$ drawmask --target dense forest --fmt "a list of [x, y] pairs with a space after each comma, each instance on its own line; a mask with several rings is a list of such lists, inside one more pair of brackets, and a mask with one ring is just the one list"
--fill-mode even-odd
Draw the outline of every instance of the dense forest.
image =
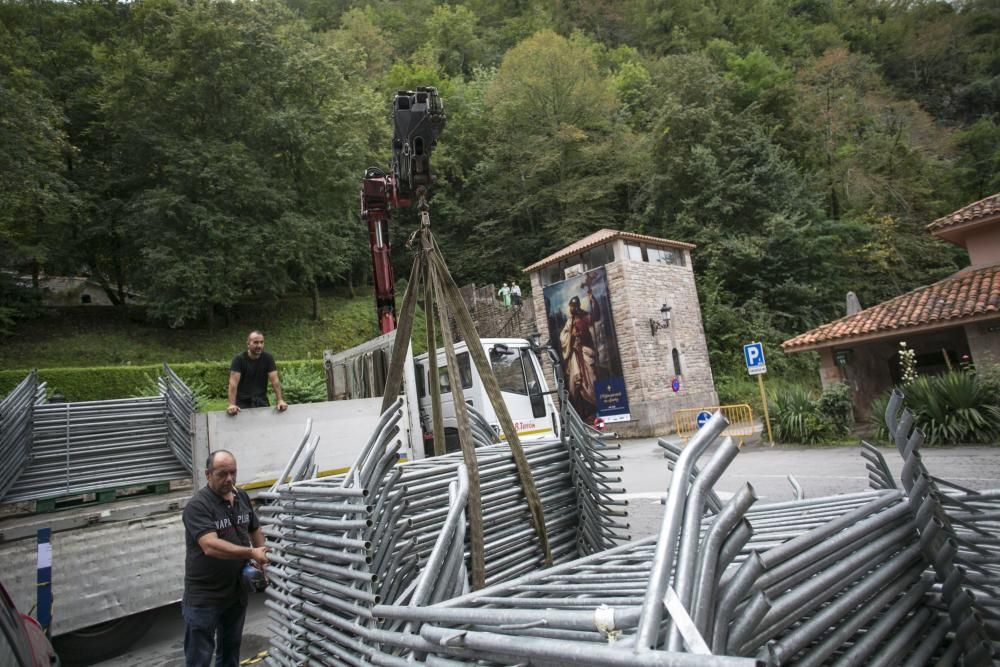
[[[389, 106], [395, 90], [434, 84], [442, 93], [448, 122], [432, 161], [438, 179], [432, 202], [432, 222], [457, 281], [487, 283], [518, 275], [523, 267], [593, 230], [610, 227], [692, 242], [707, 333], [713, 350], [732, 349], [752, 338], [774, 343], [843, 313], [845, 292], [855, 290], [864, 306], [943, 277], [968, 262], [961, 250], [933, 240], [923, 228], [937, 217], [1000, 190], [1000, 1], [810, 0], [304, 0], [0, 1], [0, 329], [8, 331], [31, 312], [37, 296], [17, 275], [85, 274], [100, 282], [117, 303], [132, 289], [145, 295], [148, 314], [169, 326], [203, 325], [238, 303], [366, 282], [369, 269], [367, 234], [358, 217], [359, 180], [365, 168], [389, 161]], [[415, 225], [413, 213], [403, 213], [395, 226], [397, 274], [407, 274], [402, 242]]]

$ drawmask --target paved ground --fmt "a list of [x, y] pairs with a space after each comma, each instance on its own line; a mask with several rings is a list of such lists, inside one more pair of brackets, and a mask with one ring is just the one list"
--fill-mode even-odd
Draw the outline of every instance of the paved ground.
[[[761, 503], [791, 500], [794, 496], [787, 475], [793, 475], [808, 498], [867, 489], [867, 472], [857, 447], [827, 448], [793, 448], [748, 444], [715, 487], [724, 500], [746, 483], [752, 484]], [[670, 484], [667, 463], [655, 439], [623, 440], [621, 449], [623, 486], [627, 489], [632, 537], [639, 537], [656, 532], [664, 506], [659, 502]], [[1000, 489], [1000, 448], [959, 447], [943, 449], [923, 449], [923, 460], [933, 474], [975, 489]], [[140, 664], [149, 667], [178, 667], [183, 665], [183, 625], [178, 604], [155, 611], [150, 617], [151, 630], [128, 654], [99, 664], [103, 667], [120, 667]], [[264, 596], [255, 596], [251, 603], [244, 635], [243, 658], [252, 658], [267, 647], [267, 613], [263, 603]], [[898, 474], [901, 462], [894, 450], [884, 450], [884, 455], [893, 471]]]

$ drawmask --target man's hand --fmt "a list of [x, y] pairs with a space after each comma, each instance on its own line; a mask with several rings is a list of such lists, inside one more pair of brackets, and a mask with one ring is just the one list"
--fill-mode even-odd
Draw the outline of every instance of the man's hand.
[[234, 416], [242, 410], [238, 406], [234, 404], [230, 404], [226, 409], [227, 415]]
[[288, 406], [283, 400], [279, 400], [276, 405], [278, 412], [282, 412], [286, 410]]
[[266, 555], [267, 547], [263, 546], [258, 547], [252, 547], [251, 550], [252, 553], [251, 558], [261, 569], [270, 563]]

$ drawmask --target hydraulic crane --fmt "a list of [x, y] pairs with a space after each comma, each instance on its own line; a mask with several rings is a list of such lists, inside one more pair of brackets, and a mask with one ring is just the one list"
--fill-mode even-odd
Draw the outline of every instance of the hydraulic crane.
[[445, 124], [443, 104], [435, 87], [419, 87], [414, 91], [398, 91], [393, 102], [393, 121], [394, 129], [391, 147], [391, 163], [389, 173], [377, 167], [368, 167], [362, 180], [361, 197], [361, 216], [368, 226], [377, 314], [380, 332], [388, 333], [396, 329], [395, 282], [391, 261], [391, 248], [389, 225], [393, 209], [408, 208], [416, 202], [425, 208], [427, 189], [433, 180], [430, 170], [430, 155]]

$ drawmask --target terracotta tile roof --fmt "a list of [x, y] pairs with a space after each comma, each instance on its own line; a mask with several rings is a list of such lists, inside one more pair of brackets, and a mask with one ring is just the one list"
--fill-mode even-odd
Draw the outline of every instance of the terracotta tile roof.
[[857, 313], [826, 324], [783, 342], [782, 347], [787, 353], [832, 345], [838, 341], [915, 328], [947, 322], [959, 323], [966, 318], [992, 314], [1000, 315], [1000, 264], [963, 271], [931, 285], [917, 289]]
[[968, 205], [927, 225], [927, 229], [932, 232], [936, 232], [964, 224], [979, 222], [987, 218], [1000, 215], [1000, 193], [998, 193]]
[[621, 239], [659, 246], [686, 249], [695, 249], [695, 245], [688, 243], [624, 231], [608, 229], [602, 229], [540, 260], [524, 269], [525, 273], [533, 272], [543, 267], [557, 262], [565, 258], [582, 252], [595, 246], [617, 239]]

